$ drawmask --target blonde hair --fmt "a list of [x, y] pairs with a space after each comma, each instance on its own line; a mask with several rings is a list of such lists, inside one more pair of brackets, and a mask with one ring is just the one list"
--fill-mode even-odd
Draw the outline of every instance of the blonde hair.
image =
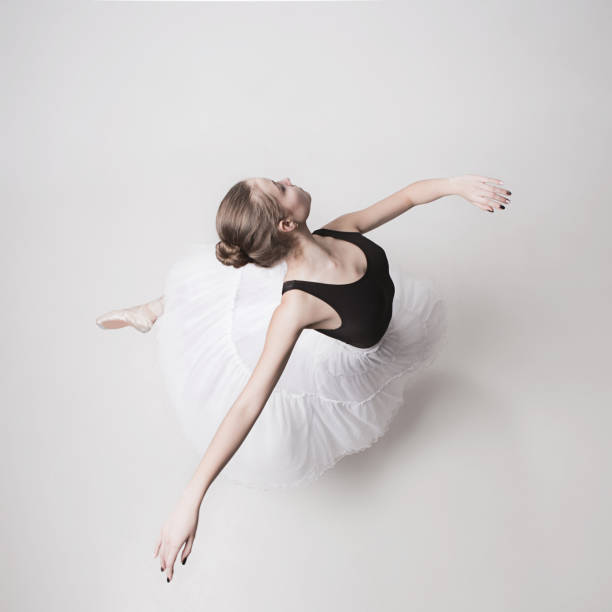
[[278, 229], [278, 222], [287, 215], [278, 200], [243, 180], [235, 184], [228, 192], [221, 202], [216, 217], [216, 230], [220, 239], [216, 246], [216, 257], [222, 264], [239, 268], [251, 262], [263, 267], [272, 267], [284, 259], [295, 245], [293, 233], [283, 232]]

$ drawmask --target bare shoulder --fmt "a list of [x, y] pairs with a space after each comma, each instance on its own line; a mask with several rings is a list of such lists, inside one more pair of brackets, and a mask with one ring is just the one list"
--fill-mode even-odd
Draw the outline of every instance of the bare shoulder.
[[321, 306], [321, 300], [307, 292], [294, 288], [282, 294], [281, 302], [277, 308], [282, 312], [282, 316], [286, 323], [290, 328], [302, 330], [318, 324], [322, 321]]
[[327, 229], [351, 232], [361, 232], [359, 225], [359, 211], [354, 211], [356, 212], [347, 213], [336, 218], [324, 225], [321, 229]]

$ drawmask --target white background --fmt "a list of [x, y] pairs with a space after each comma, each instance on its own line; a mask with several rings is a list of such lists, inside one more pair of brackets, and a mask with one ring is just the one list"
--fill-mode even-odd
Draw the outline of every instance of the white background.
[[[19, 611], [111, 610], [320, 611], [603, 611], [610, 608], [611, 327], [609, 142], [610, 138], [610, 6], [603, 2], [292, 3], [3, 3], [0, 17], [2, 82], [1, 247], [3, 256], [2, 552], [0, 608]], [[392, 259], [437, 282], [448, 302], [450, 339], [446, 351], [415, 384], [391, 431], [369, 451], [348, 457], [310, 486], [286, 493], [260, 492], [216, 481], [203, 502], [193, 553], [169, 585], [152, 555], [159, 530], [200, 459], [184, 440], [159, 376], [154, 337], [133, 330], [101, 331], [94, 323], [99, 313], [157, 298], [166, 272], [185, 243], [215, 240], [214, 216], [222, 197], [236, 181], [250, 176], [289, 177], [312, 194], [311, 230], [343, 213], [367, 206], [418, 179], [473, 173], [502, 178], [513, 192], [511, 208], [489, 214], [453, 196], [414, 209], [371, 233]]]

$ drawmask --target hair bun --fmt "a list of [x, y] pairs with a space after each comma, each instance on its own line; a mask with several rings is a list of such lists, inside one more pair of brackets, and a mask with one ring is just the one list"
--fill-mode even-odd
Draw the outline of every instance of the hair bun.
[[225, 265], [232, 266], [236, 268], [242, 267], [248, 263], [253, 261], [243, 249], [238, 245], [220, 240], [216, 245], [216, 256], [219, 261]]

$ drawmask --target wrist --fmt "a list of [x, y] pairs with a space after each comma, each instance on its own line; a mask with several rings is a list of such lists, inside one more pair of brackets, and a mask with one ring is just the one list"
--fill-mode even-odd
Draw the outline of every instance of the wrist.
[[207, 491], [207, 487], [205, 488], [199, 486], [195, 486], [192, 482], [183, 490], [182, 499], [189, 504], [199, 508]]
[[453, 176], [446, 179], [446, 183], [448, 192], [447, 195], [459, 195], [459, 191], [458, 178]]

